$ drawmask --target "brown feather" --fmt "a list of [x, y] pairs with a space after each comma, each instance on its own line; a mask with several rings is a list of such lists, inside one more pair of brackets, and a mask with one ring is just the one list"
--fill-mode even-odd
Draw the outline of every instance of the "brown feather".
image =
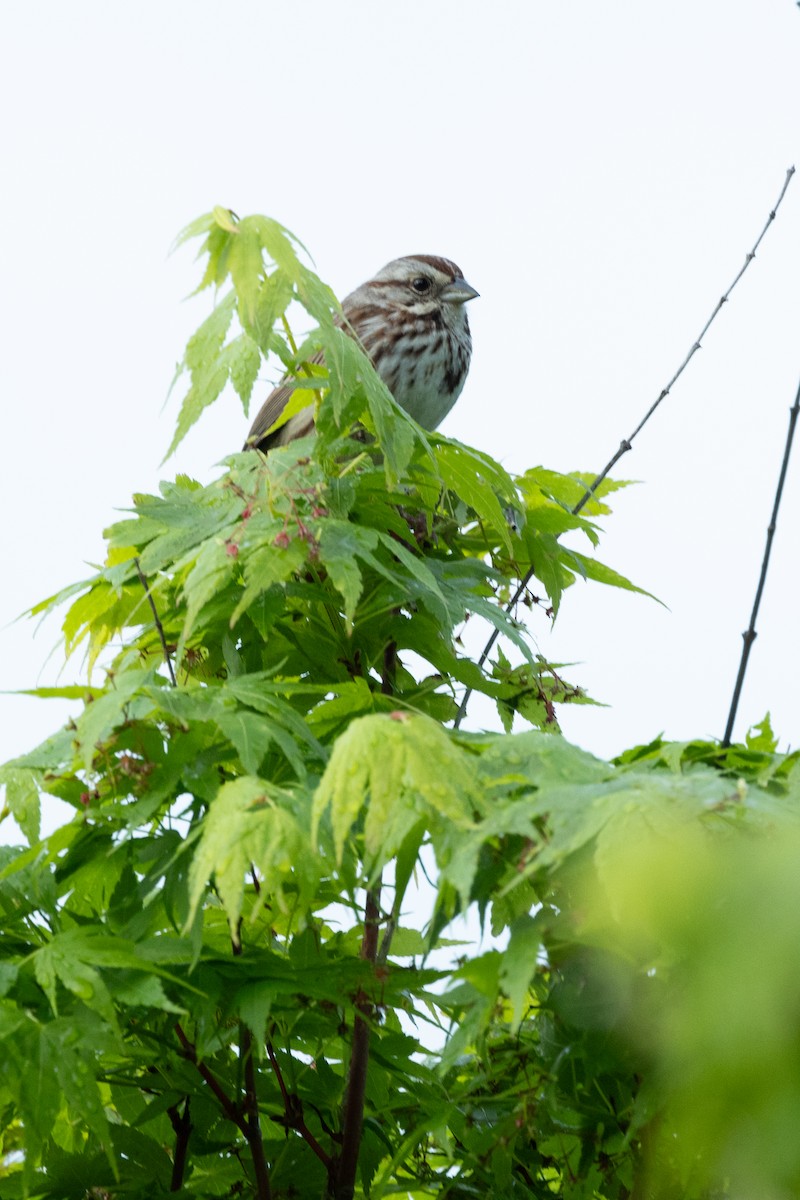
[[[282, 426], [265, 436], [283, 412], [294, 390], [295, 377], [278, 385], [268, 397], [255, 417], [243, 449], [257, 448], [265, 452], [273, 446], [286, 444], [295, 438], [311, 432], [313, 428], [313, 406], [309, 406], [293, 416]], [[320, 365], [324, 364], [324, 357], [320, 351], [308, 360], [309, 364]], [[309, 429], [302, 428], [310, 419]], [[301, 417], [305, 418], [303, 422], [297, 421]]]

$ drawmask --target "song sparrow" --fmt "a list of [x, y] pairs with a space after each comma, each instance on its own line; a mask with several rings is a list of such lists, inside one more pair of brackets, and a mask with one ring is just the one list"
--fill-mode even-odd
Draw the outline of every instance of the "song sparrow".
[[[397, 402], [421, 425], [429, 430], [437, 427], [460, 395], [468, 372], [472, 345], [464, 303], [479, 295], [464, 279], [459, 267], [448, 259], [426, 255], [415, 255], [394, 260], [347, 297], [342, 304], [346, 324], [360, 342]], [[256, 416], [244, 447], [265, 451], [313, 431], [313, 405], [301, 410], [271, 434], [267, 432], [283, 412], [293, 389], [285, 381], [272, 392]]]

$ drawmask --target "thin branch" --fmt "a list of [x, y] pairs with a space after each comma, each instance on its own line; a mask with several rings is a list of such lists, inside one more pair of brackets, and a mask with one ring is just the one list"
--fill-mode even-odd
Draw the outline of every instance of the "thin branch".
[[175, 1030], [181, 1045], [184, 1057], [193, 1064], [218, 1100], [226, 1117], [247, 1137], [248, 1131], [247, 1122], [239, 1108], [227, 1094], [213, 1073], [198, 1057], [196, 1047], [187, 1037], [180, 1023], [176, 1023]]
[[[621, 441], [617, 450], [600, 473], [589, 486], [580, 500], [571, 510], [572, 515], [577, 515], [590, 499], [621, 457], [632, 448], [633, 442], [671, 390], [701, 346], [702, 340], [752, 261], [766, 233], [776, 216], [796, 168], [792, 165], [788, 170], [779, 196], [767, 219], [763, 228], [751, 250], [746, 256], [743, 264], [725, 293], [721, 297], [679, 367], [630, 435]], [[505, 608], [506, 615], [511, 613], [523, 595], [535, 573], [533, 566], [525, 575]], [[473, 689], [467, 688], [462, 699], [453, 727], [458, 729], [465, 715]], [[500, 630], [494, 629], [478, 661], [478, 667], [482, 668], [499, 636]]]
[[617, 451], [588, 489], [585, 495], [572, 511], [574, 515], [580, 511], [623, 454], [632, 449], [632, 443], [687, 367], [694, 355], [701, 347], [703, 338], [754, 258], [757, 250], [775, 217], [796, 169], [792, 165], [788, 170], [778, 199], [769, 214], [765, 224], [752, 249], [746, 256], [743, 264], [725, 293], [721, 296], [712, 312], [680, 366], [645, 414], [630, 436], [622, 441]]
[[163, 654], [173, 688], [177, 683], [170, 656], [163, 627], [146, 577], [142, 571], [138, 557], [134, 557], [134, 561], [139, 579], [143, 587], [151, 609], [156, 627], [160, 640]]
[[244, 1061], [245, 1085], [245, 1110], [247, 1114], [247, 1138], [252, 1158], [256, 1182], [256, 1194], [259, 1200], [271, 1200], [271, 1189], [262, 1136], [256, 1086], [256, 1075], [251, 1033], [246, 1026], [242, 1026], [241, 1051]]
[[293, 1107], [292, 1096], [288, 1091], [271, 1041], [267, 1041], [266, 1046], [268, 1056], [280, 1090], [287, 1119], [290, 1115]]
[[187, 1095], [182, 1115], [179, 1113], [177, 1105], [170, 1107], [167, 1112], [176, 1136], [170, 1187], [170, 1192], [177, 1192], [182, 1189], [186, 1163], [189, 1141], [192, 1129], [192, 1124], [190, 1116], [190, 1100]]
[[789, 462], [794, 434], [800, 408], [800, 384], [791, 410], [783, 458], [767, 535], [763, 559], [749, 626], [743, 634], [743, 645], [739, 667], [722, 744], [725, 748], [730, 745], [732, 733], [749, 658], [750, 650], [757, 635], [755, 625], [764, 588], [781, 499]]
[[381, 674], [381, 693], [385, 695], [390, 695], [394, 694], [395, 688], [397, 661], [397, 645], [396, 641], [392, 640], [384, 647], [383, 668]]
[[393, 937], [399, 923], [401, 906], [399, 898], [396, 898], [391, 911], [385, 923], [384, 930], [376, 960], [378, 964], [383, 965], [387, 962], [391, 947]]
[[[397, 658], [397, 641], [391, 640], [384, 649], [383, 668], [381, 675], [381, 694], [394, 695], [396, 678]], [[380, 949], [376, 949], [375, 961], [384, 964], [387, 960], [391, 944], [400, 914], [400, 899], [395, 893], [395, 900], [381, 940]]]
[[272, 1043], [268, 1040], [266, 1046], [268, 1056], [280, 1090], [284, 1106], [286, 1127], [297, 1131], [307, 1144], [329, 1171], [333, 1163], [333, 1159], [325, 1151], [308, 1128], [304, 1119], [302, 1102], [297, 1094], [288, 1092]]
[[[244, 1123], [241, 1127], [247, 1140], [253, 1164], [258, 1200], [271, 1200], [271, 1188], [267, 1163], [264, 1150], [256, 1083], [256, 1074], [251, 1031], [241, 1020], [239, 1026], [239, 1063], [243, 1064], [244, 1076], [244, 1102], [242, 1106]], [[242, 922], [240, 917], [235, 936], [231, 938], [232, 953], [236, 957], [242, 956], [241, 929]]]
[[[335, 1200], [353, 1200], [362, 1130], [369, 1056], [370, 1020], [373, 1014], [373, 1006], [361, 992], [357, 1000], [350, 1062], [344, 1108], [342, 1148], [333, 1193]], [[377, 959], [380, 910], [380, 880], [376, 887], [367, 891], [365, 910], [365, 924], [360, 957], [374, 965]]]

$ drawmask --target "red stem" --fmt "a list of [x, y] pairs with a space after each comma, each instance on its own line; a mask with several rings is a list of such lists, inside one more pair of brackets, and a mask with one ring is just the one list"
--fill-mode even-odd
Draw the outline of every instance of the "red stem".
[[[369, 1055], [370, 1022], [374, 1008], [362, 991], [357, 999], [351, 1055], [344, 1110], [342, 1149], [336, 1176], [334, 1195], [335, 1200], [353, 1200], [362, 1130]], [[380, 880], [376, 888], [368, 890], [365, 908], [365, 926], [361, 949], [361, 958], [374, 964], [377, 958], [378, 940]]]
[[198, 1059], [196, 1048], [188, 1039], [180, 1024], [176, 1023], [175, 1029], [185, 1057], [194, 1064], [201, 1076], [217, 1098], [227, 1118], [235, 1124], [246, 1137], [247, 1134], [247, 1124], [238, 1108], [224, 1090], [214, 1075], [207, 1066]]
[[301, 1102], [296, 1094], [290, 1094], [287, 1089], [271, 1042], [267, 1042], [267, 1053], [280, 1089], [284, 1105], [285, 1116], [287, 1127], [294, 1128], [329, 1171], [333, 1160], [320, 1145], [305, 1123]]

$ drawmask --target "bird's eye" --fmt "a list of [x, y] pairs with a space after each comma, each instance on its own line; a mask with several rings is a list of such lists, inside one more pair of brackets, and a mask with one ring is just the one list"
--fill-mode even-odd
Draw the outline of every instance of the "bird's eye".
[[426, 277], [421, 276], [412, 280], [411, 287], [419, 294], [425, 294], [431, 289], [431, 281]]

